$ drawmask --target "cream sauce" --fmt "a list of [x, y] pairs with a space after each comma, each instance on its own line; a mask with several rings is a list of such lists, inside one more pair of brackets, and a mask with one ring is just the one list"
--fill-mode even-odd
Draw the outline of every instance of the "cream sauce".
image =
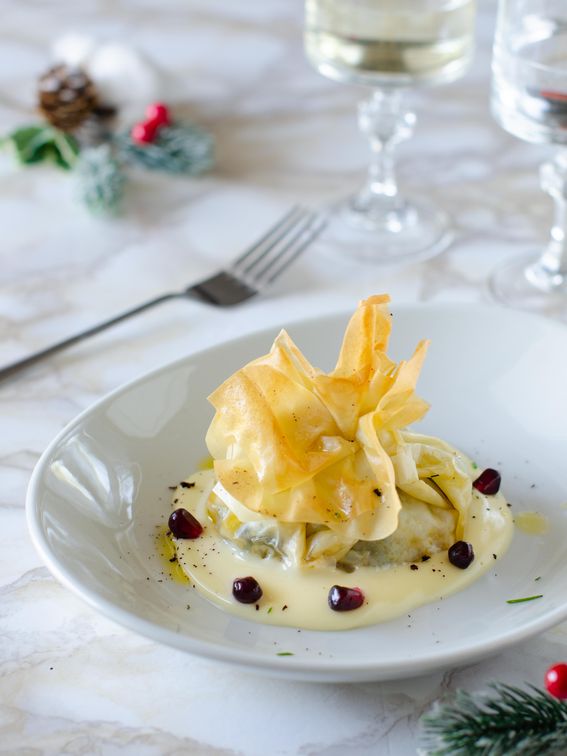
[[[513, 526], [510, 511], [502, 494], [484, 496], [474, 490], [463, 539], [473, 544], [475, 559], [467, 569], [459, 569], [450, 564], [445, 551], [432, 555], [428, 561], [417, 563], [417, 570], [406, 564], [385, 568], [359, 567], [351, 574], [329, 567], [286, 568], [279, 559], [262, 559], [254, 554], [240, 553], [218, 535], [212, 523], [203, 517], [204, 505], [214, 481], [214, 473], [208, 470], [195, 473], [187, 480], [196, 484], [191, 488], [178, 487], [175, 492], [176, 507], [183, 507], [194, 514], [204, 527], [203, 535], [195, 540], [174, 540], [179, 563], [196, 590], [222, 609], [243, 618], [264, 623], [318, 630], [339, 630], [374, 624], [395, 618], [424, 604], [434, 602], [471, 584], [494, 565], [494, 560], [506, 551], [512, 538]], [[366, 598], [362, 607], [348, 612], [337, 612], [330, 609], [327, 599], [329, 590], [334, 584], [361, 588]], [[234, 578], [254, 576], [263, 589], [263, 596], [257, 605], [240, 604], [232, 596], [232, 585]]]

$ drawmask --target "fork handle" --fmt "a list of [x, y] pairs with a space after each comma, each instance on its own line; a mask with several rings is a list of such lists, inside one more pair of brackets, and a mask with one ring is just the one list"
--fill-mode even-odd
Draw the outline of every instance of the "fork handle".
[[178, 292], [165, 294], [134, 307], [98, 324], [60, 341], [27, 357], [8, 365], [0, 370], [0, 381], [12, 376], [24, 369], [44, 359], [103, 331], [120, 322], [162, 303], [172, 299], [187, 296], [187, 292]]

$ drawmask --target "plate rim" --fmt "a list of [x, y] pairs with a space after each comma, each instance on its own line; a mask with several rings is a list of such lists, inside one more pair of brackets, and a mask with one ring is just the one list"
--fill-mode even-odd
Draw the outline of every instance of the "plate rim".
[[[120, 607], [69, 576], [65, 567], [51, 550], [39, 516], [42, 477], [53, 452], [70, 432], [74, 431], [85, 419], [105, 405], [144, 382], [176, 368], [189, 361], [202, 358], [228, 344], [232, 345], [271, 333], [280, 328], [291, 328], [350, 316], [353, 307], [341, 307], [324, 313], [286, 321], [282, 324], [250, 330], [235, 338], [223, 339], [210, 346], [195, 350], [140, 375], [105, 394], [72, 418], [54, 437], [36, 462], [29, 481], [25, 502], [26, 521], [32, 542], [45, 565], [58, 581], [92, 608], [117, 624], [154, 641], [200, 657], [233, 665], [257, 672], [323, 682], [349, 682], [406, 678], [470, 662], [493, 655], [549, 629], [567, 618], [567, 604], [548, 611], [512, 631], [497, 635], [471, 647], [447, 651], [432, 649], [425, 655], [398, 660], [394, 664], [361, 660], [357, 662], [317, 657], [312, 660], [290, 656], [280, 659], [276, 655], [272, 658], [252, 651], [194, 638], [163, 626]], [[530, 312], [511, 310], [496, 304], [451, 302], [422, 303], [406, 302], [391, 305], [393, 313], [401, 311], [471, 311], [493, 312], [532, 322], [537, 321], [541, 327], [557, 331], [565, 339], [567, 331], [561, 323]]]

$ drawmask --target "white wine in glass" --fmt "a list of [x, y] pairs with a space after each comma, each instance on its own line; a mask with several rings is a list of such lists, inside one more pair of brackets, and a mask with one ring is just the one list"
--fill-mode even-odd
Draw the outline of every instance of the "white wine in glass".
[[459, 77], [465, 71], [473, 52], [473, 29], [475, 14], [475, 0], [452, 0], [448, 2], [405, 3], [399, 0], [383, 0], [379, 3], [368, 0], [307, 0], [305, 44], [307, 56], [323, 75], [341, 81], [365, 84], [373, 87], [388, 86], [400, 87], [443, 83]]
[[446, 216], [422, 199], [408, 200], [399, 193], [394, 170], [394, 150], [399, 143], [411, 136], [416, 118], [404, 97], [406, 90], [420, 86], [447, 83], [463, 75], [471, 61], [474, 47], [475, 0], [306, 0], [305, 45], [307, 57], [321, 74], [337, 81], [372, 87], [373, 94], [359, 106], [359, 127], [368, 139], [372, 157], [367, 181], [361, 190], [352, 197], [343, 211], [350, 225], [367, 233], [353, 238], [352, 254], [377, 262], [431, 256], [442, 250], [449, 238]]

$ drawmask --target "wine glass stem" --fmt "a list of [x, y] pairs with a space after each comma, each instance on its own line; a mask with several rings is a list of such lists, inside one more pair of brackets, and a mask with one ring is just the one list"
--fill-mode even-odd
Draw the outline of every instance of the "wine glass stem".
[[567, 279], [567, 150], [561, 150], [554, 159], [543, 165], [541, 169], [541, 187], [554, 199], [554, 221], [551, 229], [549, 242], [540, 259], [527, 274], [530, 280], [544, 290], [550, 290], [564, 285]]
[[370, 143], [372, 155], [368, 173], [367, 190], [374, 195], [379, 195], [392, 200], [398, 195], [398, 188], [395, 170], [395, 163], [393, 147], [391, 143], [384, 143], [375, 139], [371, 139]]
[[399, 194], [395, 170], [395, 150], [398, 144], [411, 136], [415, 122], [415, 113], [405, 105], [402, 92], [394, 89], [376, 90], [367, 100], [359, 103], [359, 127], [368, 140], [371, 152], [371, 158], [366, 183], [353, 201], [353, 207], [360, 212], [366, 213], [392, 211], [400, 207], [403, 203]]
[[562, 193], [553, 191], [552, 196], [554, 200], [554, 221], [550, 233], [550, 241], [544, 253], [544, 259], [549, 269], [565, 274], [567, 273], [567, 251], [566, 247], [567, 229], [567, 197]]

